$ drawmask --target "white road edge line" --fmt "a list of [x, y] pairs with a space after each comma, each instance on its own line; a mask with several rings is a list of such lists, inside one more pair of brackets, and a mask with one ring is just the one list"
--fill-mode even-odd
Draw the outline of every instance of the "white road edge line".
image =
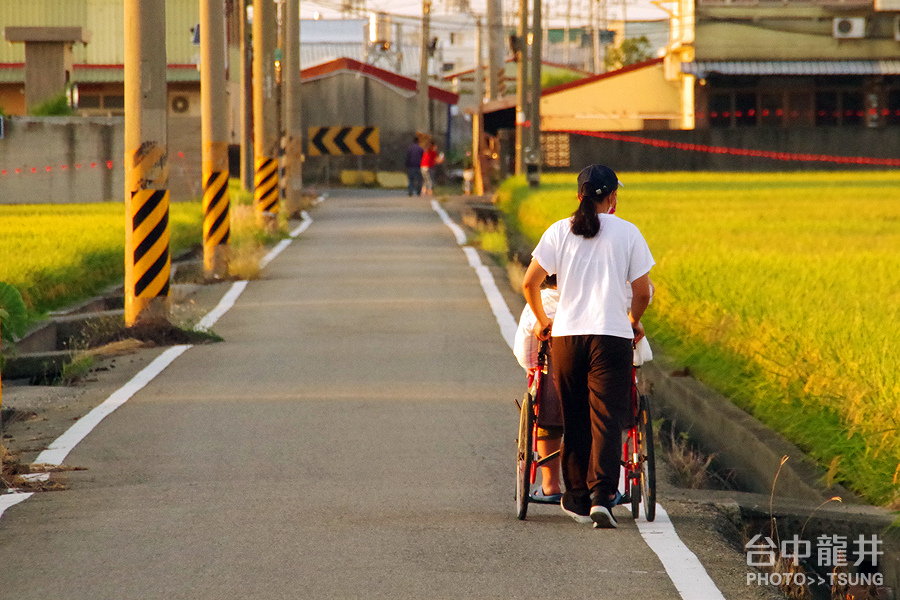
[[155, 359], [122, 387], [117, 390], [104, 401], [79, 420], [53, 442], [35, 459], [35, 463], [54, 465], [60, 465], [75, 446], [85, 438], [103, 419], [125, 403], [136, 393], [142, 389], [178, 357], [191, 347], [190, 345], [178, 345], [168, 349]]
[[714, 583], [698, 558], [679, 538], [667, 513], [659, 503], [656, 503], [656, 519], [652, 522], [637, 520], [637, 526], [646, 543], [658, 556], [672, 582], [684, 600], [725, 600], [724, 596]]
[[214, 324], [233, 306], [237, 299], [247, 286], [249, 281], [236, 281], [220, 301], [218, 305], [198, 322], [196, 329], [203, 331], [209, 331]]
[[457, 224], [452, 221], [449, 216], [436, 200], [432, 200], [431, 205], [433, 209], [439, 216], [442, 221], [453, 233], [458, 244], [462, 246], [466, 243], [466, 236], [464, 232]]
[[0, 495], [0, 519], [7, 509], [27, 499], [33, 495], [33, 493], [22, 493], [14, 492]]
[[[169, 348], [138, 373], [127, 383], [112, 394], [103, 402], [80, 419], [39, 454], [34, 463], [59, 466], [71, 451], [106, 417], [126, 402], [144, 387], [187, 350], [193, 346], [179, 345]], [[239, 281], [234, 283], [215, 308], [202, 318], [196, 328], [207, 331], [232, 307], [247, 285], [248, 281]], [[290, 238], [283, 241], [260, 262], [260, 268], [264, 268], [273, 259], [293, 240], [309, 228], [313, 221], [307, 212], [303, 210], [301, 224], [290, 234]], [[31, 497], [33, 493], [12, 492], [0, 495], [0, 517], [9, 508]], [[319, 202], [323, 201], [325, 197], [319, 196]], [[40, 478], [45, 474], [38, 474], [36, 478]]]
[[285, 249], [289, 246], [293, 239], [297, 237], [311, 225], [312, 220], [306, 211], [302, 212], [303, 221], [294, 231], [290, 233], [290, 237], [281, 241], [267, 254], [261, 259], [259, 265], [260, 269], [264, 268]]
[[[657, 514], [655, 522], [637, 521], [638, 529], [646, 543], [656, 554], [683, 600], [726, 600], [695, 554], [680, 540], [666, 512], [658, 502], [656, 506]], [[470, 265], [474, 268], [506, 342], [512, 349], [517, 325], [488, 268], [483, 265], [476, 250], [470, 246], [465, 245], [466, 237], [463, 231], [449, 216], [436, 200], [432, 200], [431, 205], [442, 221], [451, 231], [467, 257]]]

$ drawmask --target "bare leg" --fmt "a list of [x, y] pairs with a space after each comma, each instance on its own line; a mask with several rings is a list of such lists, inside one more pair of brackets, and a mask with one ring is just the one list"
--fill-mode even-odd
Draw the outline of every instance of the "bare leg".
[[[542, 487], [545, 495], [551, 495], [560, 493], [560, 477], [559, 473], [560, 465], [559, 456], [553, 460], [545, 464], [541, 467], [542, 481]], [[537, 440], [538, 455], [543, 457], [553, 453], [560, 449], [561, 443], [561, 438], [547, 440]]]

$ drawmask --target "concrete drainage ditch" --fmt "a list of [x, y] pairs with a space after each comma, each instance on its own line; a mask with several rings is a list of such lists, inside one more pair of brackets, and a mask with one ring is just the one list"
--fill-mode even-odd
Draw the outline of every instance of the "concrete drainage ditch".
[[[4, 353], [3, 380], [8, 383], [48, 384], [59, 381], [66, 367], [78, 352], [116, 340], [116, 333], [124, 329], [124, 296], [120, 286], [108, 290], [99, 296], [63, 310], [51, 313], [49, 318], [33, 326], [16, 344], [14, 350]], [[173, 263], [170, 293], [173, 303], [177, 303], [197, 290], [203, 280], [203, 261], [188, 258]], [[181, 340], [173, 339], [171, 343], [186, 343], [187, 339]], [[163, 339], [157, 340], [165, 345], [165, 333], [159, 333]], [[173, 333], [168, 337], [178, 337]]]
[[[748, 585], [782, 583], [781, 588], [789, 598], [806, 598], [799, 589], [806, 587], [814, 599], [847, 598], [881, 600], [896, 599], [900, 583], [900, 532], [894, 526], [898, 516], [888, 510], [866, 504], [852, 493], [838, 485], [828, 487], [823, 483], [825, 472], [804, 455], [800, 449], [697, 381], [677, 371], [662, 353], [655, 351], [655, 360], [643, 367], [642, 372], [651, 392], [656, 414], [670, 420], [707, 454], [713, 456], [713, 467], [728, 472], [732, 490], [703, 490], [702, 494], [688, 494], [692, 499], [712, 504], [741, 532], [749, 566], [759, 566], [758, 574], [748, 573]], [[797, 564], [783, 559], [781, 555], [797, 555]], [[803, 582], [804, 586], [790, 585]]]

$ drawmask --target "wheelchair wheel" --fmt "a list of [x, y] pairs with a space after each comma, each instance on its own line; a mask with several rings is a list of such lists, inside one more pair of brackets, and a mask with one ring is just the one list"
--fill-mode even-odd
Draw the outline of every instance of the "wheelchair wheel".
[[[639, 515], [641, 494], [640, 480], [637, 473], [627, 468], [625, 472], [626, 483], [626, 491], [630, 498], [631, 511], [634, 519], [637, 519]], [[627, 442], [628, 457], [629, 462], [634, 455], [635, 451], [634, 444], [636, 440], [629, 435]]]
[[641, 396], [640, 401], [639, 431], [640, 443], [640, 452], [643, 458], [640, 477], [644, 503], [644, 514], [647, 521], [655, 520], [656, 504], [656, 483], [655, 458], [652, 423], [648, 396]]
[[520, 418], [517, 442], [516, 499], [517, 519], [525, 520], [529, 499], [533, 454], [534, 406], [534, 400], [531, 393], [525, 393], [520, 410]]

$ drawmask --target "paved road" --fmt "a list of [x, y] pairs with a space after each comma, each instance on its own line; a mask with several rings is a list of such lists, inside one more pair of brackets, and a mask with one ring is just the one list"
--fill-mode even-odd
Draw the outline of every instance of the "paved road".
[[554, 507], [530, 507], [528, 521], [518, 522], [513, 515], [513, 461], [517, 416], [513, 401], [523, 391], [523, 375], [502, 338], [474, 272], [448, 231], [425, 201], [382, 193], [336, 194], [313, 212], [314, 225], [266, 268], [264, 279], [253, 282], [215, 328], [226, 342], [192, 348], [92, 432], [65, 461], [88, 469], [69, 475], [69, 491], [40, 494], [8, 510], [0, 524], [0, 597], [9, 599], [348, 598], [609, 598], [674, 599], [681, 597], [625, 511], [618, 531], [601, 531], [578, 525]]

